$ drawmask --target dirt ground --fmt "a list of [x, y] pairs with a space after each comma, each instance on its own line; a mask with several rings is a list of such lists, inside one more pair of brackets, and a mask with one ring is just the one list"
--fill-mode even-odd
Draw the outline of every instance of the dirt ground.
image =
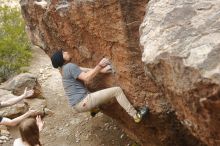
[[[32, 73], [38, 76], [39, 83], [41, 84], [42, 88], [43, 95], [46, 99], [47, 103], [47, 107], [52, 110], [54, 114], [44, 117], [45, 124], [40, 136], [41, 136], [41, 141], [44, 146], [128, 146], [134, 145], [135, 142], [128, 138], [126, 134], [119, 128], [114, 120], [108, 117], [101, 113], [99, 113], [96, 117], [92, 118], [88, 113], [76, 114], [69, 106], [62, 86], [61, 77], [57, 69], [53, 69], [50, 63], [50, 59], [43, 51], [38, 48], [32, 48], [33, 56], [30, 67], [27, 69]], [[8, 143], [4, 144], [4, 146], [8, 146], [12, 145], [14, 139], [20, 136], [17, 129], [14, 128], [10, 130], [12, 138]]]

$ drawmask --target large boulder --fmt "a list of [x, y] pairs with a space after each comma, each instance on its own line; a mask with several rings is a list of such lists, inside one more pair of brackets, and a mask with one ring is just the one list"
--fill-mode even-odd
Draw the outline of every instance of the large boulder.
[[[8, 117], [12, 118], [17, 116], [25, 112], [26, 110], [27, 112], [27, 108], [24, 102], [20, 102], [17, 104], [9, 107], [1, 108], [0, 109], [0, 116]], [[10, 99], [10, 98], [14, 98], [14, 96], [11, 92], [11, 91], [0, 89], [0, 101], [4, 101]]]
[[37, 77], [35, 75], [28, 73], [24, 73], [20, 74], [12, 78], [5, 82], [1, 85], [0, 84], [0, 89], [2, 89], [10, 91], [15, 95], [21, 95], [24, 91], [26, 87], [29, 89], [34, 89], [34, 93], [33, 97], [38, 97], [36, 96], [40, 97], [40, 92], [41, 94], [40, 87], [40, 86], [37, 80]]
[[179, 120], [175, 114], [175, 110], [167, 98], [163, 89], [156, 81], [150, 73], [144, 71], [145, 67], [141, 60], [142, 53], [139, 44], [139, 28], [145, 13], [145, 6], [149, 0], [137, 0], [133, 1], [127, 0], [84, 0], [86, 1], [74, 0], [70, 1], [64, 0], [52, 0], [49, 2], [44, 0], [40, 1], [28, 0], [20, 0], [22, 13], [27, 25], [27, 30], [32, 43], [40, 47], [50, 56], [54, 52], [61, 48], [70, 52], [73, 56], [73, 62], [85, 67], [94, 67], [103, 56], [110, 58], [116, 74], [98, 76], [90, 86], [91, 91], [93, 91], [113, 86], [120, 86], [124, 91], [131, 103], [136, 107], [145, 105], [149, 105], [151, 109], [149, 117], [139, 124], [135, 124], [132, 118], [115, 102], [102, 107], [104, 113], [116, 119], [121, 126], [126, 130], [129, 135], [143, 145], [154, 146], [168, 146], [172, 145], [179, 146], [199, 146], [203, 144], [193, 136], [190, 132]]
[[146, 64], [146, 73], [151, 74], [152, 77], [162, 89], [165, 96], [176, 112], [175, 113], [182, 124], [186, 127], [197, 137], [210, 146], [215, 146], [220, 145], [220, 63], [220, 10], [220, 0], [214, 0], [210, 1], [206, 0], [198, 0], [186, 1], [182, 0], [178, 1], [166, 0], [153, 0], [148, 3], [146, 14], [140, 28], [141, 37], [140, 40], [141, 45], [144, 50], [142, 57], [143, 62]]
[[11, 98], [15, 98], [15, 94], [16, 96], [20, 96], [24, 91], [26, 86], [28, 89], [28, 90], [32, 89], [34, 90], [34, 94], [33, 96], [28, 98], [28, 99], [23, 100], [16, 104], [8, 107], [2, 108], [0, 108], [0, 116], [8, 117], [10, 118], [14, 118], [26, 112], [29, 108], [34, 109], [40, 112], [40, 113], [44, 113], [44, 109], [46, 108], [46, 102], [44, 98], [41, 94], [41, 88], [38, 82], [37, 81], [37, 77], [29, 73], [24, 73], [16, 76], [7, 81], [0, 86], [0, 101], [4, 101], [9, 99]]

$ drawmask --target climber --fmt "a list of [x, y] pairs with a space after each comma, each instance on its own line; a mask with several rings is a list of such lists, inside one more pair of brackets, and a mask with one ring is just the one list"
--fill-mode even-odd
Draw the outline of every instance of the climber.
[[[24, 119], [29, 117], [30, 116], [34, 116], [38, 113], [34, 110], [29, 110], [29, 111], [22, 115], [16, 118], [12, 119], [11, 119], [4, 117], [0, 116], [0, 125], [12, 126], [16, 126], [19, 123]], [[26, 87], [25, 90], [23, 94], [19, 96], [11, 95], [14, 96], [9, 99], [5, 101], [1, 101], [0, 104], [0, 108], [5, 107], [7, 107], [15, 104], [24, 99], [32, 96], [34, 92], [33, 90], [29, 90], [28, 92]]]
[[96, 92], [90, 93], [85, 86], [84, 83], [88, 82], [93, 78], [99, 73], [108, 73], [111, 68], [109, 59], [104, 58], [92, 69], [85, 68], [79, 67], [75, 64], [71, 62], [71, 56], [68, 52], [60, 50], [54, 53], [51, 58], [52, 64], [54, 68], [60, 68], [64, 88], [65, 92], [68, 97], [69, 101], [69, 104], [78, 112], [86, 112], [98, 107], [100, 105], [105, 103], [109, 101], [113, 98], [117, 98], [116, 99], [118, 102], [124, 109], [134, 120], [138, 124], [142, 119], [148, 112], [149, 111], [148, 107], [143, 107], [138, 110], [137, 110], [132, 106], [128, 100], [120, 87], [115, 87], [109, 88], [102, 90]]

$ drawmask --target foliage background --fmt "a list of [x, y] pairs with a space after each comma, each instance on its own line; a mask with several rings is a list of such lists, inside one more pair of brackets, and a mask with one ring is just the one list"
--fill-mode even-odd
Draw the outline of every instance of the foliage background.
[[31, 57], [30, 46], [25, 30], [25, 24], [23, 19], [19, 8], [17, 7], [11, 7], [6, 5], [2, 5], [1, 7], [0, 5], [0, 82], [4, 81], [11, 77], [12, 76], [21, 72], [23, 72], [22, 67], [27, 66], [29, 61]]

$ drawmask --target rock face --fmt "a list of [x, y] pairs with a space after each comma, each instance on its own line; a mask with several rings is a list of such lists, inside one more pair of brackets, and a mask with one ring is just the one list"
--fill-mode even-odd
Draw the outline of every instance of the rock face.
[[210, 146], [215, 146], [220, 145], [220, 91], [220, 13], [219, 9], [220, 5], [220, 1], [216, 0], [211, 1], [205, 0], [182, 1], [162, 0], [153, 0], [149, 2], [144, 20], [140, 28], [141, 37], [140, 39], [141, 45], [144, 50], [142, 58], [143, 62], [145, 62], [147, 68], [146, 72], [150, 74], [162, 89], [165, 96], [172, 105], [176, 112], [176, 114], [181, 122], [186, 127], [197, 137]]
[[[162, 86], [172, 82], [163, 79], [170, 75], [168, 79], [172, 79], [169, 71], [173, 71], [172, 68], [165, 69], [153, 66], [154, 59], [151, 62], [152, 66], [148, 66], [147, 58], [143, 57], [147, 65], [145, 66], [141, 59], [142, 52], [139, 46], [139, 27], [144, 18], [145, 8], [148, 2], [147, 0], [138, 0], [134, 1], [124, 0], [83, 0], [85, 1], [77, 0], [53, 0], [49, 1], [20, 0], [23, 16], [26, 21], [28, 34], [33, 44], [42, 48], [49, 56], [58, 49], [62, 48], [71, 52], [74, 58], [73, 62], [85, 67], [94, 67], [103, 56], [110, 57], [116, 74], [98, 76], [90, 86], [91, 90], [96, 90], [114, 86], [118, 86], [122, 87], [129, 100], [136, 107], [148, 104], [151, 108], [150, 115], [141, 124], [135, 124], [133, 121], [116, 102], [103, 106], [103, 112], [117, 120], [122, 127], [126, 130], [128, 134], [136, 140], [142, 145], [147, 146], [199, 146], [209, 144], [208, 139], [203, 135], [195, 134], [196, 132], [189, 130], [187, 124], [192, 124], [188, 121], [178, 116], [187, 114], [188, 108], [188, 104], [183, 104], [182, 97], [191, 97], [188, 95], [197, 91], [197, 95], [201, 94], [198, 91], [206, 88], [193, 88], [187, 81], [187, 84], [179, 83], [180, 85], [178, 86], [174, 84], [171, 86], [181, 91], [178, 87], [181, 85], [191, 88], [192, 92], [179, 96]], [[145, 49], [144, 44], [149, 45], [144, 37], [147, 32], [142, 31], [142, 37], [141, 42]], [[191, 103], [199, 97], [186, 98]], [[149, 27], [143, 23], [142, 30]], [[197, 76], [197, 72], [190, 72], [193, 76]], [[152, 0], [147, 10], [148, 12], [153, 2]], [[155, 25], [152, 24], [151, 29], [157, 29]], [[158, 12], [165, 13], [166, 8], [160, 5], [165, 10]], [[191, 13], [195, 15], [193, 12], [186, 10], [187, 13]], [[192, 133], [199, 137], [198, 139], [193, 136]], [[164, 15], [162, 15], [153, 19], [158, 19]], [[183, 75], [178, 73], [176, 76], [180, 75], [178, 79]], [[178, 16], [185, 12], [181, 11]], [[174, 20], [171, 17], [166, 19]], [[183, 18], [178, 21], [186, 20]], [[151, 49], [155, 49], [153, 45]], [[197, 107], [197, 103], [193, 106]], [[192, 17], [187, 17], [187, 20]], [[146, 15], [145, 21], [148, 16]]]

